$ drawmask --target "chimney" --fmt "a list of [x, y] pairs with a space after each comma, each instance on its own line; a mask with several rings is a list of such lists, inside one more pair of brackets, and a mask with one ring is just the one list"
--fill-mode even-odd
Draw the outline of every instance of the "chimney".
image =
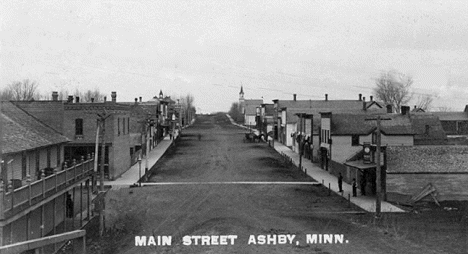
[[362, 101], [362, 94], [359, 94], [359, 101]]
[[142, 101], [142, 97], [140, 95], [139, 100], [140, 104]]
[[138, 98], [135, 98], [134, 101], [135, 101], [135, 105], [139, 104], [138, 103]]
[[52, 100], [54, 101], [58, 101], [58, 92], [57, 91], [53, 91], [52, 94]]
[[91, 98], [91, 103], [94, 103], [94, 98]]
[[70, 103], [74, 102], [73, 101], [73, 96], [71, 95], [69, 96], [68, 97], [67, 102]]
[[75, 103], [79, 103], [80, 101], [80, 97], [76, 96]]
[[402, 115], [406, 115], [410, 113], [409, 112], [410, 107], [408, 106], [401, 106], [401, 113]]
[[103, 101], [106, 102], [107, 100], [107, 96], [104, 96]]
[[297, 95], [295, 94], [293, 94], [293, 100], [296, 101]]
[[366, 101], [366, 98], [364, 97], [361, 99], [364, 101]]
[[325, 94], [325, 101], [328, 101], [328, 94]]
[[373, 96], [371, 94], [370, 99], [370, 101], [373, 101]]
[[393, 113], [392, 106], [393, 105], [386, 105], [387, 113]]
[[116, 102], [116, 96], [117, 96], [115, 91], [112, 91], [111, 94], [112, 102]]

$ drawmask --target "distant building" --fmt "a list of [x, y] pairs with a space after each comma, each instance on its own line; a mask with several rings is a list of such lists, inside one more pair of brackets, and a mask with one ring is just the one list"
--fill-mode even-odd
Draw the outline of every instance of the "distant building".
[[432, 115], [433, 114], [439, 118], [443, 128], [446, 134], [450, 136], [467, 135], [468, 135], [468, 113], [466, 107], [464, 112], [432, 112]]
[[259, 116], [260, 112], [256, 112], [261, 109], [261, 105], [263, 104], [263, 99], [245, 99], [244, 96], [243, 88], [241, 85], [241, 89], [239, 95], [239, 104], [241, 116], [242, 114], [244, 118], [244, 125], [254, 127], [258, 126], [257, 125], [257, 113]]

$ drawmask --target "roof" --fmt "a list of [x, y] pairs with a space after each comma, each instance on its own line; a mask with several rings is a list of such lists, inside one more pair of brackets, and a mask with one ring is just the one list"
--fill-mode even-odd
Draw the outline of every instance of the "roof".
[[387, 147], [387, 173], [414, 173], [416, 172], [421, 173], [427, 172], [428, 173], [435, 172], [445, 173], [456, 172], [468, 172], [468, 146], [458, 146], [446, 145], [444, 146], [433, 145], [429, 146], [403, 146]]
[[430, 112], [439, 118], [441, 122], [442, 121], [468, 121], [468, 112]]
[[[381, 107], [381, 105], [374, 101], [362, 102], [364, 101], [354, 100], [302, 100], [298, 101], [291, 100], [287, 101], [278, 101], [278, 108], [286, 108], [287, 114], [287, 123], [295, 123], [299, 118], [294, 114], [298, 113], [302, 113], [313, 114], [316, 119], [320, 119], [320, 112], [345, 113], [359, 113], [376, 112], [383, 113], [387, 110]], [[367, 110], [364, 110], [364, 102]], [[292, 112], [293, 114], [288, 113]]]
[[256, 108], [261, 106], [262, 103], [263, 105], [263, 100], [259, 99], [261, 100], [253, 99], [249, 99], [251, 100], [245, 100], [244, 102], [245, 114], [248, 115], [256, 115]]
[[2, 102], [2, 106], [0, 115], [2, 122], [2, 129], [3, 133], [2, 142], [2, 152], [6, 154], [9, 153], [14, 153], [62, 143], [71, 141], [29, 114], [19, 108], [10, 102]]
[[[367, 135], [371, 133], [375, 130], [376, 126], [375, 121], [366, 121], [366, 119], [372, 118], [376, 118], [378, 114], [332, 114], [331, 119], [331, 134], [336, 135]], [[380, 114], [381, 116], [386, 118], [390, 118], [392, 120], [387, 120], [381, 121], [381, 131], [386, 135], [414, 135], [410, 119], [408, 116], [397, 114]]]
[[410, 115], [410, 119], [412, 126], [413, 130], [415, 133], [415, 144], [423, 143], [430, 144], [444, 144], [447, 138], [446, 134], [438, 117], [430, 113], [425, 113], [421, 112], [421, 113], [412, 112]]
[[385, 110], [378, 102], [372, 101], [368, 101], [366, 102], [358, 100], [295, 100], [297, 101], [291, 100], [278, 100], [278, 108], [292, 108], [305, 109], [309, 108], [312, 109], [316, 108], [317, 109], [321, 109], [317, 112], [324, 111], [333, 111], [341, 109], [344, 110], [350, 110], [363, 109], [363, 104], [366, 103], [366, 109], [375, 104], [379, 109]]

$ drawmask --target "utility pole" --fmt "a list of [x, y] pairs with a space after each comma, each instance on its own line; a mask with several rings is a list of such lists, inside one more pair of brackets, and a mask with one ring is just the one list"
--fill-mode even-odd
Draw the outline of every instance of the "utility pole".
[[104, 232], [104, 195], [103, 197], [104, 189], [104, 175], [105, 153], [105, 121], [109, 116], [110, 118], [111, 114], [108, 114], [105, 112], [101, 114], [97, 114], [99, 118], [98, 122], [99, 121], [102, 125], [101, 136], [101, 150], [100, 171], [100, 175], [99, 200], [98, 198], [99, 206], [99, 235], [102, 236]]
[[299, 169], [302, 169], [302, 129], [303, 123], [302, 125], [303, 117], [303, 113], [300, 113], [295, 115], [299, 116], [299, 126], [300, 124], [299, 130], [299, 134], [301, 138], [300, 138], [298, 142], [299, 144]]
[[381, 120], [391, 120], [391, 118], [383, 118], [382, 119], [380, 115], [376, 118], [370, 119], [366, 119], [366, 121], [376, 120], [377, 122], [376, 135], [376, 217], [380, 219], [381, 213], [382, 188], [381, 177], [381, 164], [380, 160], [381, 156]]
[[146, 150], [145, 167], [145, 177], [147, 177], [147, 176], [149, 165], [148, 159], [150, 151], [150, 126], [149, 122], [150, 120], [148, 116], [148, 118], [145, 126], [146, 128]]

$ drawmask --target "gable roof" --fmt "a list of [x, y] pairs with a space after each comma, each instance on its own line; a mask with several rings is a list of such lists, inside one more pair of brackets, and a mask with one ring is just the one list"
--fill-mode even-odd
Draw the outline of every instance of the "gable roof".
[[[376, 118], [378, 114], [356, 114], [347, 113], [343, 114], [332, 114], [331, 119], [331, 134], [336, 135], [367, 135], [371, 133], [376, 129], [376, 125], [375, 121], [366, 121], [366, 119], [372, 118]], [[392, 120], [387, 120], [381, 121], [381, 130], [383, 134], [388, 135], [413, 135], [415, 134], [412, 128], [411, 122], [409, 117], [404, 115], [396, 114], [379, 114], [385, 118], [389, 118]]]
[[1, 140], [2, 142], [2, 152], [6, 154], [9, 153], [14, 153], [38, 148], [63, 143], [71, 141], [65, 137], [16, 106], [10, 102], [2, 102], [0, 115], [2, 122], [2, 127], [3, 135]]
[[410, 115], [410, 119], [415, 136], [414, 138], [415, 144], [444, 144], [447, 138], [446, 134], [438, 117], [431, 113], [427, 113], [419, 112], [421, 113], [412, 112]]

